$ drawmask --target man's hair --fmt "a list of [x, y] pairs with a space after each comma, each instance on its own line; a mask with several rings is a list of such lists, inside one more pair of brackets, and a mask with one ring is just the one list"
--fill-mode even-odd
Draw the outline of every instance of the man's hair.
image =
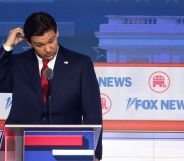
[[31, 37], [34, 36], [40, 36], [44, 35], [44, 33], [49, 31], [50, 30], [54, 30], [52, 31], [57, 32], [57, 26], [55, 21], [53, 17], [47, 13], [43, 12], [37, 12], [35, 13], [34, 13], [27, 18], [24, 24], [24, 31], [25, 37], [30, 43], [31, 41]]

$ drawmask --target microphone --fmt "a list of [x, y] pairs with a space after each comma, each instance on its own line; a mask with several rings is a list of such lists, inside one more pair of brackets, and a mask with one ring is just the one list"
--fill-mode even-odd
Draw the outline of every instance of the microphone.
[[50, 68], [46, 68], [44, 72], [45, 79], [46, 78], [49, 82], [53, 77], [53, 70]]
[[47, 106], [49, 117], [48, 116], [49, 124], [51, 124], [51, 89], [52, 89], [51, 85], [51, 81], [53, 77], [53, 70], [50, 68], [46, 68], [44, 72], [44, 75], [45, 77], [48, 81], [48, 87], [47, 102]]

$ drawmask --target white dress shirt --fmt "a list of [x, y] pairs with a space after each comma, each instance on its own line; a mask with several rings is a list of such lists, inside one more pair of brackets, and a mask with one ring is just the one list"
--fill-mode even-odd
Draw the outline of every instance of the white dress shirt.
[[[57, 52], [53, 59], [48, 62], [48, 67], [53, 70], [54, 70], [54, 67], [56, 59], [58, 52], [59, 47], [58, 46]], [[41, 70], [43, 66], [42, 58], [41, 58], [36, 54], [37, 60], [38, 60], [39, 72], [41, 76]]]

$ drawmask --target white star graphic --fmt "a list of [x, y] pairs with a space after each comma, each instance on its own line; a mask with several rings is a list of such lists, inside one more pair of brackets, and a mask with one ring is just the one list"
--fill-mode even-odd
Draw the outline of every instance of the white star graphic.
[[171, 1], [172, 3], [172, 1], [176, 3], [180, 3], [179, 2], [178, 0], [165, 0], [165, 3], [169, 3]]
[[99, 47], [92, 47], [92, 48], [97, 54], [95, 59], [96, 61], [100, 60], [104, 60], [107, 59], [106, 54], [106, 53], [105, 49], [103, 49]]
[[31, 49], [31, 46], [22, 46], [23, 50], [26, 50], [24, 51]]
[[136, 0], [136, 3], [138, 3], [142, 1], [147, 2], [149, 2], [149, 0]]

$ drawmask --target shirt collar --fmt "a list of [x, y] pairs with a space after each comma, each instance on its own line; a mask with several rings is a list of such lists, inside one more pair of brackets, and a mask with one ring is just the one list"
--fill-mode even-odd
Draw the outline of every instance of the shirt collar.
[[[59, 45], [58, 46], [56, 54], [53, 59], [49, 61], [48, 65], [49, 69], [50, 67], [53, 71], [55, 63], [57, 55], [58, 55]], [[40, 73], [43, 65], [42, 58], [41, 58], [35, 53], [37, 58], [39, 67], [39, 68]]]

